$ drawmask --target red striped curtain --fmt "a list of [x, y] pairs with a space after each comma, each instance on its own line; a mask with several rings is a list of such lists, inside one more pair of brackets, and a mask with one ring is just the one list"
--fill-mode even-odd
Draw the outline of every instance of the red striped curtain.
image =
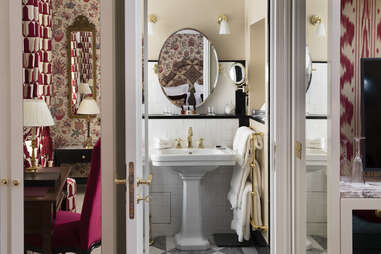
[[[24, 75], [23, 92], [23, 97], [27, 99], [31, 99], [35, 98], [44, 99], [50, 106], [52, 73], [51, 69], [52, 49], [52, 11], [51, 0], [22, 0], [23, 25], [22, 30], [24, 39], [23, 62]], [[37, 129], [37, 146], [38, 146], [36, 158], [41, 166], [47, 166], [47, 161], [52, 159], [52, 145], [49, 127]], [[30, 164], [30, 155], [24, 142], [24, 164], [27, 168]], [[25, 129], [24, 134], [24, 141], [30, 138], [30, 129]]]

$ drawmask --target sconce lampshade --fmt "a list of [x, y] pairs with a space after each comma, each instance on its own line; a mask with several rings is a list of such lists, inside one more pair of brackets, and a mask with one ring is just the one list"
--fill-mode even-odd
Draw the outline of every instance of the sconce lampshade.
[[219, 30], [219, 34], [222, 35], [227, 35], [231, 34], [230, 27], [228, 21], [228, 19], [226, 15], [221, 15], [223, 16], [218, 17]]
[[78, 89], [80, 94], [87, 95], [92, 94], [92, 92], [90, 88], [88, 83], [80, 83]]
[[149, 14], [148, 29], [148, 33], [149, 35], [153, 35], [155, 31], [154, 29], [154, 25], [156, 24], [158, 19], [155, 15], [151, 14], [150, 16]]
[[87, 98], [83, 99], [79, 106], [79, 108], [77, 112], [77, 114], [94, 115], [99, 114], [100, 112], [99, 108], [95, 100], [91, 97], [85, 97]]
[[45, 101], [44, 100], [36, 99], [24, 99], [24, 127], [35, 127], [52, 126], [54, 125], [54, 121], [51, 114], [49, 109]]
[[326, 36], [326, 32], [324, 24], [321, 22], [318, 24], [317, 30], [316, 33], [317, 31], [317, 35], [318, 37], [322, 37]]

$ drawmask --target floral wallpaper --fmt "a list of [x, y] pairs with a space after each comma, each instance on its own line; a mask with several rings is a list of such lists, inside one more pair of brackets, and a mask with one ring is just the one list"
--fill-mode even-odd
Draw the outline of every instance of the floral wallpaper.
[[341, 126], [341, 157], [342, 161], [341, 170], [341, 175], [346, 175], [350, 174], [350, 165], [343, 163], [345, 157], [350, 160], [353, 158], [353, 137], [361, 135], [361, 116], [360, 112], [361, 96], [361, 80], [360, 59], [366, 57], [381, 57], [381, 0], [341, 0], [341, 39], [340, 44], [341, 50], [340, 54], [341, 70], [340, 86], [341, 90], [340, 98], [341, 104], [341, 116], [340, 120]]
[[[52, 68], [53, 79], [52, 84], [53, 89], [51, 103], [51, 110], [55, 120], [55, 124], [51, 129], [51, 134], [55, 148], [59, 147], [77, 145], [82, 145], [87, 134], [87, 123], [85, 119], [71, 119], [68, 112], [69, 108], [68, 95], [67, 72], [66, 67], [67, 63], [66, 34], [66, 28], [72, 24], [78, 15], [83, 15], [87, 17], [91, 23], [95, 24], [97, 30], [96, 43], [96, 47], [97, 67], [96, 65], [97, 77], [96, 85], [97, 87], [97, 102], [100, 107], [100, 30], [100, 0], [52, 0], [53, 16]], [[92, 119], [91, 126], [91, 134], [95, 142], [100, 134], [100, 118]]]
[[181, 34], [177, 33], [170, 36], [164, 44], [160, 55], [158, 64], [159, 80], [161, 85], [166, 87], [173, 86], [177, 86], [187, 84], [193, 84], [196, 82], [201, 85], [203, 84], [203, 35], [199, 34]]

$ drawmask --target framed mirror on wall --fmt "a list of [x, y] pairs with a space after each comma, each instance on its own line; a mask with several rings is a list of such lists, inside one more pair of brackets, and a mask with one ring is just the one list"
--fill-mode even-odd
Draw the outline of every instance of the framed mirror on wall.
[[201, 106], [213, 92], [216, 87], [219, 76], [219, 66], [217, 53], [215, 48], [209, 39], [202, 33], [196, 29], [186, 28], [178, 31], [169, 36], [165, 42], [161, 50], [158, 62], [158, 75], [161, 88], [163, 92], [170, 101], [178, 107], [185, 106], [194, 106], [194, 108]]
[[75, 20], [73, 24], [67, 28], [66, 34], [67, 38], [67, 54], [68, 98], [69, 116], [72, 118], [87, 118], [87, 115], [77, 114], [81, 101], [88, 97], [96, 98], [96, 82], [97, 78], [96, 69], [96, 29], [94, 24], [90, 23], [87, 17], [80, 15]]

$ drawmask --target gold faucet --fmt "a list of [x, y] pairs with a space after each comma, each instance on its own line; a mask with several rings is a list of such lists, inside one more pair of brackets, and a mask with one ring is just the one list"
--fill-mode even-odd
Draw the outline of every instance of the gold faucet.
[[193, 132], [193, 131], [192, 127], [189, 127], [188, 131], [187, 144], [187, 148], [193, 148], [192, 140]]

